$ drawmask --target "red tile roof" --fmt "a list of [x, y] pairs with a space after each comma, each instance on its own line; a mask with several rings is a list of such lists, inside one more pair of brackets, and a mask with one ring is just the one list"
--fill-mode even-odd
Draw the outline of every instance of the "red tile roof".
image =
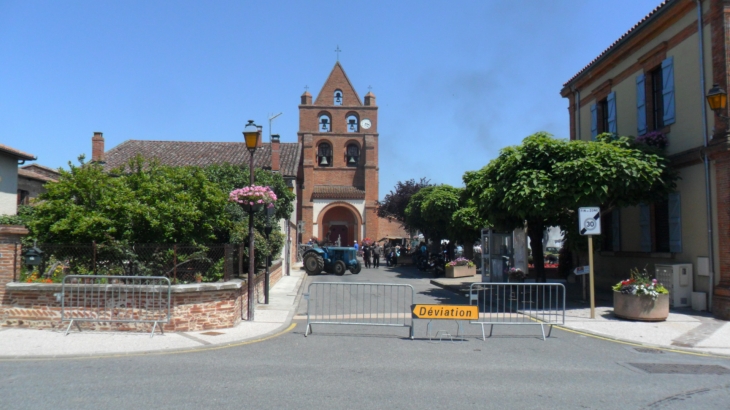
[[57, 179], [52, 178], [48, 176], [22, 168], [18, 168], [18, 178], [24, 177], [25, 178], [32, 179], [44, 182], [57, 181]]
[[[248, 165], [250, 160], [250, 154], [246, 147], [244, 142], [197, 142], [128, 140], [105, 153], [105, 169], [109, 170], [124, 165], [138, 154], [147, 159], [156, 158], [161, 164], [173, 166], [205, 166], [213, 164], [229, 163], [237, 165]], [[280, 169], [283, 176], [296, 176], [297, 172], [301, 148], [298, 143], [280, 143]], [[271, 148], [269, 143], [265, 143], [254, 152], [254, 166], [258, 168], [271, 168]]]
[[35, 160], [38, 158], [33, 155], [13, 148], [6, 145], [0, 144], [0, 151], [15, 157], [19, 159], [26, 160]]
[[664, 0], [664, 1], [616, 40], [588, 64], [566, 82], [562, 85], [567, 86], [599, 62], [603, 58], [616, 48], [636, 31], [644, 25], [651, 19], [656, 16], [659, 11], [661, 11], [671, 3], [678, 3], [680, 0]]
[[350, 186], [326, 185], [315, 185], [313, 191], [312, 199], [365, 199], [365, 190], [361, 188]]

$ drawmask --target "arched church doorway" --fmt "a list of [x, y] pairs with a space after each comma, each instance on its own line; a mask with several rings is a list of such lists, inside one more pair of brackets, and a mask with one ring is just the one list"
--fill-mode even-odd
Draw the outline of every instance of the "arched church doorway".
[[341, 246], [352, 246], [355, 240], [359, 240], [359, 218], [352, 210], [345, 206], [339, 205], [335, 205], [326, 210], [323, 215], [321, 225], [322, 233], [321, 237], [328, 239], [332, 243], [336, 243], [337, 240], [340, 239]]

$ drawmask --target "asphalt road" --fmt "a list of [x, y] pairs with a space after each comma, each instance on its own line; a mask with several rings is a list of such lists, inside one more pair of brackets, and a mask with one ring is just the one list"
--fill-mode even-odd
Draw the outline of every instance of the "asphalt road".
[[[466, 342], [430, 341], [425, 337], [426, 321], [416, 321], [416, 340], [409, 340], [407, 329], [319, 325], [313, 334], [304, 338], [304, 322], [298, 320], [295, 328], [279, 336], [261, 342], [234, 347], [193, 352], [93, 359], [68, 359], [0, 362], [0, 409], [67, 409], [136, 408], [168, 409], [231, 408], [262, 409], [274, 408], [391, 409], [513, 408], [525, 409], [562, 408], [622, 409], [651, 408], [683, 409], [690, 408], [723, 409], [730, 408], [730, 360], [666, 352], [642, 352], [633, 346], [598, 339], [566, 331], [554, 330], [551, 338], [542, 342], [538, 326], [501, 326], [487, 342], [474, 337], [479, 331], [476, 327], [469, 329]], [[434, 288], [415, 269], [407, 267], [392, 270], [381, 266], [381, 271], [365, 270], [359, 275], [321, 275], [307, 280], [330, 281], [408, 283], [414, 286], [417, 302], [463, 302], [449, 292]], [[456, 326], [442, 321], [434, 329], [445, 328], [455, 334]], [[667, 374], [650, 373], [652, 368], [683, 373]], [[690, 374], [710, 371], [723, 374]]]

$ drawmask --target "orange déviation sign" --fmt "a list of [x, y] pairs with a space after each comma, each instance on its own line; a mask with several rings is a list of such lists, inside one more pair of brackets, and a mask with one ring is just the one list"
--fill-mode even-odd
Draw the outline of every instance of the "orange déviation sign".
[[475, 305], [448, 305], [426, 304], [414, 304], [412, 307], [412, 317], [420, 319], [444, 319], [457, 320], [478, 319], [478, 307]]

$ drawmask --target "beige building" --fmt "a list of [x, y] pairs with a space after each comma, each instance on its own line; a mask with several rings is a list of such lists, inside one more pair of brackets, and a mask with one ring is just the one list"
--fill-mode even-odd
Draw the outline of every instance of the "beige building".
[[[571, 139], [592, 140], [598, 133], [610, 132], [622, 135], [667, 137], [668, 145], [666, 151], [680, 176], [676, 192], [670, 195], [667, 201], [616, 210], [603, 218], [601, 244], [596, 259], [598, 286], [608, 286], [628, 276], [631, 268], [647, 268], [653, 274], [656, 266], [683, 264], [697, 307], [704, 299], [717, 317], [730, 319], [730, 158], [726, 120], [711, 111], [705, 100], [705, 93], [715, 83], [727, 90], [728, 80], [727, 35], [723, 27], [730, 21], [730, 2], [723, 0], [667, 0], [660, 5], [564, 84], [561, 95], [569, 100]], [[690, 299], [674, 305], [691, 305]], [[728, 115], [727, 108], [719, 114]]]

